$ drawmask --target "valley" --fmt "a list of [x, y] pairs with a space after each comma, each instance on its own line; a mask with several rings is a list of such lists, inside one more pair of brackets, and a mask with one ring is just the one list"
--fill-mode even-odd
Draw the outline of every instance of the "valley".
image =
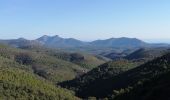
[[[92, 100], [98, 99], [121, 100], [125, 100], [125, 98], [131, 98], [127, 100], [135, 100], [139, 97], [141, 98], [138, 100], [151, 100], [149, 99], [161, 100], [158, 98], [168, 98], [168, 94], [169, 88], [163, 89], [169, 86], [169, 81], [168, 76], [170, 72], [169, 68], [170, 58], [170, 46], [167, 44], [157, 45], [144, 42], [138, 39], [126, 38], [114, 38], [103, 40], [98, 40], [91, 42], [85, 42], [71, 38], [67, 39], [56, 36], [49, 36], [45, 35], [35, 40], [28, 40], [21, 38], [17, 39], [5, 40], [0, 40], [0, 84], [1, 89], [0, 96], [3, 99], [20, 99], [25, 98], [33, 100], [76, 100], [87, 99]], [[141, 95], [144, 91], [145, 95]], [[156, 93], [158, 95], [155, 97]]]

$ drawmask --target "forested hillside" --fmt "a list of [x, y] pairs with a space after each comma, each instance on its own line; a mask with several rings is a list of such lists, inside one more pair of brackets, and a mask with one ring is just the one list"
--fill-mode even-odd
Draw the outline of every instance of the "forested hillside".
[[[117, 75], [133, 68], [137, 66], [138, 64], [138, 63], [125, 60], [121, 59], [123, 60], [117, 60], [109, 62], [99, 66], [96, 68], [95, 68], [86, 74], [84, 74], [84, 75], [80, 77], [70, 81], [66, 81], [59, 84], [60, 85], [66, 88], [71, 89], [75, 91], [76, 91], [77, 95], [81, 97], [96, 96], [92, 93], [98, 92], [94, 90], [96, 90], [96, 88], [98, 88], [99, 84], [103, 85], [108, 83], [105, 83], [105, 80], [108, 79], [109, 79]], [[103, 88], [101, 85], [100, 89]]]
[[5, 100], [11, 100], [16, 99], [16, 100], [20, 99], [35, 100], [64, 100], [68, 99], [69, 100], [73, 100], [78, 99], [73, 94], [73, 93], [67, 90], [57, 87], [52, 83], [36, 75], [29, 70], [28, 66], [22, 65], [6, 57], [1, 55], [0, 58], [0, 89], [1, 87], [0, 94], [0, 99]]
[[170, 96], [170, 81], [169, 76], [170, 78], [170, 72], [166, 72], [168, 73], [165, 73], [161, 75], [156, 76], [142, 83], [139, 82], [139, 83], [132, 88], [130, 90], [126, 89], [122, 91], [117, 91], [117, 96], [113, 99], [116, 100], [168, 100], [170, 99], [169, 94]]
[[159, 57], [169, 52], [170, 52], [170, 49], [169, 48], [165, 48], [161, 47], [163, 48], [141, 48], [137, 50], [134, 52], [133, 52], [125, 57], [125, 59], [132, 60], [141, 60], [146, 61], [151, 60], [157, 57]]
[[[142, 65], [129, 70], [116, 75], [114, 75], [114, 74], [107, 78], [103, 78], [103, 80], [100, 80], [101, 78], [99, 80], [95, 80], [92, 84], [88, 84], [88, 83], [81, 87], [82, 84], [75, 84], [82, 82], [82, 83], [86, 83], [86, 81], [84, 81], [84, 77], [88, 77], [91, 73], [90, 72], [86, 74], [78, 79], [77, 79], [60, 84], [63, 85], [63, 86], [74, 90], [74, 88], [76, 88], [75, 90], [78, 96], [85, 98], [93, 96], [94, 97], [100, 98], [104, 98], [106, 97], [114, 99], [116, 96], [125, 92], [125, 93], [132, 90], [134, 88], [135, 90], [136, 85], [141, 84], [143, 84], [148, 81], [153, 79], [155, 77], [159, 77], [159, 76], [168, 72], [169, 72], [170, 68], [170, 54], [167, 54], [159, 58], [154, 59], [154, 60]], [[92, 79], [96, 77], [93, 74], [92, 76], [88, 78], [90, 78]], [[125, 65], [129, 66], [128, 65], [127, 62]], [[160, 84], [158, 83], [155, 87]], [[134, 93], [135, 96], [135, 92], [131, 92]], [[148, 91], [147, 91], [148, 93], [150, 92]], [[153, 84], [152, 81], [151, 83]], [[95, 72], [97, 72], [96, 70]], [[104, 77], [103, 75], [102, 77]], [[123, 98], [122, 100], [124, 100]], [[107, 67], [106, 68], [107, 70]]]
[[56, 82], [73, 79], [74, 78], [85, 73], [89, 70], [105, 62], [105, 60], [97, 58], [97, 57], [90, 55], [86, 54], [72, 53], [62, 52], [55, 50], [46, 48], [39, 46], [41, 47], [24, 48], [24, 50], [22, 49], [12, 48], [4, 45], [0, 47], [0, 55], [1, 55], [17, 62], [23, 65], [27, 65], [29, 67], [26, 69], [29, 69], [33, 71], [34, 73], [51, 81]]

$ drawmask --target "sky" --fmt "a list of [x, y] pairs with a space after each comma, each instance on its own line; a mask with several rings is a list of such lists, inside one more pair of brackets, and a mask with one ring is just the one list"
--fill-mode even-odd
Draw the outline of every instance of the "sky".
[[170, 0], [0, 0], [0, 39], [6, 39], [23, 37], [29, 39], [34, 39], [39, 37], [43, 35], [58, 35], [66, 38], [70, 37], [86, 41], [89, 41], [99, 39], [104, 39], [114, 37], [133, 37], [141, 39], [152, 42], [170, 42]]

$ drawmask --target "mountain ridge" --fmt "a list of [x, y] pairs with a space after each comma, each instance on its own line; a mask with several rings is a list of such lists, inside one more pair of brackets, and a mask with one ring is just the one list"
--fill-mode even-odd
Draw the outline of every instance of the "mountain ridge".
[[103, 47], [118, 48], [123, 47], [121, 48], [126, 48], [143, 47], [154, 47], [169, 46], [169, 44], [163, 43], [153, 43], [155, 44], [145, 42], [139, 39], [135, 38], [122, 37], [118, 38], [112, 38], [100, 40], [96, 40], [89, 42], [82, 41], [74, 38], [63, 38], [57, 35], [52, 36], [44, 35], [38, 38], [33, 40], [29, 40], [24, 38], [12, 39], [4, 40], [0, 40], [1, 43], [12, 44], [10, 43], [17, 45], [18, 47], [19, 43], [17, 42], [23, 42], [23, 41], [29, 44], [33, 43], [33, 44], [37, 43], [43, 45], [44, 45], [55, 48], [65, 48], [82, 47], [89, 47], [87, 46], [94, 47], [98, 47], [102, 48]]

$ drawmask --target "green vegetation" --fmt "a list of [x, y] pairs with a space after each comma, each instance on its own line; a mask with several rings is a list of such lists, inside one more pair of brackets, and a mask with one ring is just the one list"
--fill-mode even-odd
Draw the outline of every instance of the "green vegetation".
[[102, 65], [96, 68], [95, 68], [86, 74], [84, 74], [84, 75], [80, 77], [70, 81], [66, 81], [59, 84], [60, 85], [66, 88], [71, 89], [75, 91], [76, 91], [77, 95], [81, 97], [95, 96], [97, 96], [93, 94], [97, 87], [98, 88], [102, 89], [102, 85], [101, 87], [98, 87], [98, 84], [103, 84], [103, 85], [105, 84], [104, 80], [108, 79], [117, 75], [124, 72], [137, 66], [137, 63], [126, 61], [128, 60], [118, 60], [110, 62], [109, 62]]
[[27, 69], [27, 66], [21, 65], [19, 63], [15, 62], [14, 61], [4, 57], [0, 56], [0, 99], [7, 100], [11, 100], [15, 99], [20, 100], [22, 99], [27, 100], [74, 100], [79, 98], [74, 97], [72, 92], [69, 91], [55, 86], [53, 83], [49, 82], [48, 81], [44, 79], [39, 77], [33, 73], [32, 74], [29, 70], [25, 70]]
[[[79, 78], [74, 80], [61, 83], [61, 86], [74, 90], [76, 93], [76, 95], [84, 98], [93, 97], [100, 98], [104, 98], [106, 97], [114, 99], [115, 98], [118, 96], [122, 96], [120, 95], [125, 94], [125, 98], [126, 98], [126, 94], [124, 93], [134, 93], [132, 96], [133, 98], [133, 95], [138, 95], [135, 97], [139, 97], [140, 94], [134, 94], [136, 93], [130, 91], [136, 90], [135, 88], [141, 85], [141, 84], [145, 84], [146, 85], [148, 81], [152, 84], [154, 84], [153, 81], [149, 81], [156, 77], [158, 77], [161, 75], [170, 71], [170, 53], [163, 56], [152, 61], [150, 61], [140, 66], [133, 68], [129, 70], [123, 70], [125, 71], [120, 73], [119, 74], [120, 70], [115, 69], [110, 72], [112, 73], [117, 72], [117, 74], [110, 74], [108, 68], [109, 70], [109, 64], [106, 64], [106, 67], [101, 67], [104, 69], [99, 68], [95, 70], [95, 69], [91, 71]], [[121, 67], [124, 69], [123, 67], [124, 65], [129, 66], [129, 64], [124, 62], [121, 62], [119, 67], [117, 68]], [[150, 90], [146, 91], [147, 95], [152, 97], [154, 95], [150, 95], [149, 93], [154, 91], [148, 91]], [[99, 78], [97, 73], [99, 69], [101, 75]], [[106, 73], [109, 73], [107, 77], [106, 75], [108, 74], [102, 74], [106, 69]], [[142, 88], [140, 88], [139, 93], [144, 93], [142, 92]], [[161, 86], [160, 84], [159, 84], [155, 86], [155, 88]], [[116, 64], [115, 62], [113, 65], [117, 65]], [[146, 86], [146, 88], [148, 87], [149, 89], [149, 86]], [[169, 80], [167, 79], [166, 79], [167, 81]], [[119, 65], [119, 63], [117, 64], [118, 65]], [[123, 100], [125, 99], [120, 99]], [[132, 99], [135, 100], [137, 99]]]
[[27, 50], [31, 50], [31, 51], [39, 53], [48, 55], [56, 58], [59, 59], [69, 62], [73, 63], [74, 64], [79, 65], [79, 66], [88, 70], [90, 70], [106, 62], [107, 61], [109, 61], [109, 59], [105, 58], [106, 57], [92, 55], [84, 53], [80, 52], [82, 53], [78, 53], [68, 52], [62, 51], [58, 49], [51, 49], [40, 46], [33, 47], [33, 46], [31, 47], [24, 47], [23, 49]]
[[170, 85], [170, 81], [169, 76], [170, 78], [170, 72], [166, 73], [165, 73], [152, 78], [151, 79], [139, 84], [139, 83], [133, 87], [133, 89], [131, 88], [128, 92], [127, 89], [128, 91], [127, 87], [124, 92], [120, 94], [120, 93], [115, 96], [114, 100], [168, 100], [170, 99], [169, 94], [170, 96], [170, 87], [169, 89]]
[[[22, 49], [12, 48], [8, 46], [4, 45], [0, 45], [0, 57], [1, 59], [0, 64], [1, 70], [0, 74], [2, 74], [2, 85], [1, 85], [3, 89], [1, 93], [3, 95], [0, 97], [9, 99], [16, 98], [30, 98], [34, 99], [35, 97], [40, 99], [44, 98], [45, 99], [54, 99], [55, 96], [57, 100], [59, 100], [57, 98], [60, 92], [55, 92], [56, 90], [43, 90], [43, 86], [45, 89], [49, 87], [47, 87], [42, 84], [42, 87], [41, 84], [39, 83], [43, 83], [47, 82], [43, 79], [46, 79], [50, 81], [55, 83], [60, 81], [73, 79], [74, 78], [79, 75], [80, 75], [86, 71], [87, 69], [82, 68], [84, 67], [79, 66], [81, 61], [83, 62], [84, 60], [84, 63], [87, 58], [89, 62], [90, 62], [95, 60], [102, 61], [93, 66], [94, 67], [98, 65], [99, 63], [103, 63], [105, 61], [100, 60], [94, 56], [88, 56], [88, 54], [85, 58], [84, 55], [73, 53], [64, 53], [66, 52], [61, 53], [60, 51], [55, 51], [51, 49], [40, 47], [36, 48], [32, 47], [30, 48], [32, 49], [24, 48], [25, 50]], [[56, 88], [52, 83], [48, 82], [47, 83], [47, 84], [51, 84], [52, 88]], [[41, 82], [33, 84], [31, 82], [37, 81], [40, 80]], [[4, 90], [3, 85], [5, 84], [7, 85], [5, 89]], [[63, 90], [63, 95], [65, 90], [61, 89], [61, 90], [61, 94]], [[34, 93], [26, 93], [29, 92], [31, 91]], [[41, 93], [42, 94], [42, 98], [40, 98]], [[38, 76], [42, 77], [43, 78], [38, 78]], [[75, 63], [79, 62], [79, 65]], [[6, 83], [6, 80], [10, 80], [8, 81]], [[20, 84], [24, 84], [23, 86]], [[70, 94], [68, 94], [68, 98]], [[63, 96], [61, 96], [61, 100]], [[35, 79], [31, 79], [34, 78], [35, 76]], [[91, 68], [90, 65], [89, 68]], [[41, 89], [42, 88], [42, 90], [38, 90]], [[37, 86], [36, 88], [34, 87]], [[9, 88], [14, 88], [12, 89]], [[15, 89], [20, 89], [18, 90]], [[12, 92], [10, 93], [7, 92]]]
[[13, 68], [6, 68], [0, 70], [0, 89], [1, 87], [0, 93], [0, 97], [3, 99], [21, 99], [38, 100], [66, 100], [64, 99], [72, 100], [70, 99], [75, 100], [75, 97], [69, 92], [63, 89], [55, 87], [55, 86], [50, 83], [45, 81], [45, 80], [38, 78], [33, 75], [26, 72], [25, 71]]
[[17, 49], [15, 48], [11, 48], [7, 46], [4, 46], [0, 47], [0, 55], [3, 57], [8, 58], [14, 61], [15, 62], [28, 67], [25, 68], [28, 69], [38, 75], [44, 78], [53, 82], [57, 82], [67, 80], [73, 79], [74, 78], [80, 74], [84, 73], [84, 71], [85, 69], [73, 63], [60, 59], [59, 59], [54, 56], [49, 55], [42, 52], [36, 52], [28, 50]]

